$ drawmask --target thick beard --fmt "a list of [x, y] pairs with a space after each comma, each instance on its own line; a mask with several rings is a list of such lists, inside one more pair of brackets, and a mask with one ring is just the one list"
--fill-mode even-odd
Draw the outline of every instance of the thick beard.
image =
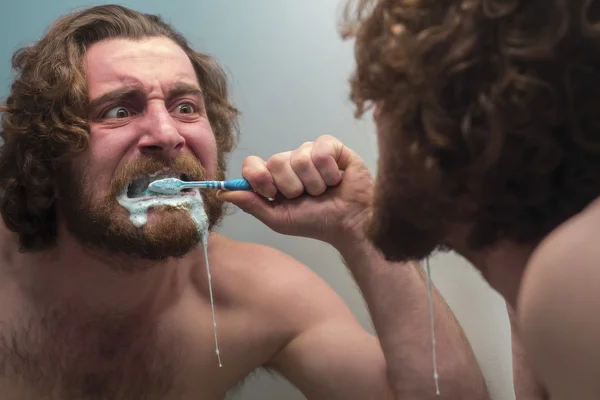
[[[148, 223], [140, 228], [135, 227], [130, 220], [128, 212], [118, 203], [117, 197], [134, 177], [155, 172], [168, 167], [176, 174], [184, 173], [194, 180], [206, 179], [205, 170], [193, 156], [182, 155], [171, 160], [153, 157], [146, 157], [117, 171], [108, 191], [103, 194], [98, 193], [93, 186], [94, 179], [84, 170], [77, 171], [71, 165], [61, 168], [58, 183], [60, 198], [57, 202], [59, 213], [67, 229], [81, 245], [102, 257], [110, 259], [129, 258], [133, 257], [145, 261], [164, 262], [173, 258], [181, 258], [197, 247], [201, 243], [197, 228], [188, 211], [167, 207], [154, 208], [150, 210]], [[203, 191], [202, 195], [205, 209], [209, 220], [209, 229], [213, 229], [223, 216], [223, 202], [217, 199], [215, 191]], [[155, 263], [111, 262], [115, 269], [133, 272], [148, 268]], [[223, 170], [219, 168], [217, 179], [223, 179]]]
[[379, 172], [376, 183], [375, 194], [370, 217], [365, 226], [365, 233], [370, 242], [383, 254], [387, 261], [396, 262], [405, 262], [422, 260], [438, 249], [444, 249], [442, 242], [445, 230], [434, 200], [425, 188], [419, 186], [419, 182], [415, 183], [405, 165], [393, 160], [380, 160]]

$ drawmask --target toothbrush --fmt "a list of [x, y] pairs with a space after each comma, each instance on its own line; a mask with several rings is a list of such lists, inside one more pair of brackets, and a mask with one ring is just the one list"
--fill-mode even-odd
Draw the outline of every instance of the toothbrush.
[[146, 193], [150, 194], [153, 192], [162, 194], [173, 195], [178, 193], [185, 189], [197, 188], [206, 189], [216, 189], [233, 191], [244, 190], [253, 190], [248, 181], [244, 178], [222, 181], [192, 181], [188, 182], [175, 178], [166, 178], [151, 182], [148, 187]]

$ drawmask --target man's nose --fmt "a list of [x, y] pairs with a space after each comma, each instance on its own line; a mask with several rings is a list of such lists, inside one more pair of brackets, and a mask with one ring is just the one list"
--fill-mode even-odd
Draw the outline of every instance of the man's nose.
[[185, 145], [185, 138], [180, 135], [174, 120], [164, 105], [160, 105], [154, 104], [146, 110], [141, 127], [142, 133], [138, 143], [138, 146], [142, 154], [162, 155], [171, 158], [175, 157], [177, 153], [183, 149]]

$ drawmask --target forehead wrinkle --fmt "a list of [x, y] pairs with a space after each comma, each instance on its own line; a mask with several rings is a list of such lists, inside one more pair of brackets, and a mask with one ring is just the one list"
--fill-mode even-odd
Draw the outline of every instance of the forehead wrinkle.
[[[96, 88], [105, 91], [117, 89], [125, 85], [137, 85], [147, 93], [159, 87], [165, 93], [166, 89], [177, 84], [181, 81], [190, 85], [199, 86], [199, 81], [193, 64], [186, 54], [182, 54], [186, 60], [185, 64], [180, 61], [174, 64], [164, 65], [163, 60], [173, 60], [173, 54], [166, 54], [155, 57], [161, 59], [156, 63], [150, 63], [148, 67], [137, 71], [125, 60], [146, 59], [146, 55], [133, 56], [129, 54], [112, 54], [107, 57], [96, 60], [100, 55], [94, 53], [91, 58], [88, 52], [84, 68], [89, 81], [91, 77], [96, 83]], [[166, 68], [175, 72], [165, 72]], [[137, 62], [133, 61], [135, 68]], [[96, 68], [91, 67], [95, 64]]]
[[[123, 77], [117, 81], [124, 84], [119, 85], [115, 84], [114, 89], [105, 91], [91, 100], [90, 108], [93, 108], [105, 102], [125, 97], [146, 97], [153, 93], [155, 85], [148, 85], [135, 78], [129, 77]], [[187, 94], [197, 96], [203, 98], [203, 92], [197, 82], [189, 83], [185, 80], [179, 80], [172, 83], [162, 83], [158, 84], [164, 97], [169, 98]]]

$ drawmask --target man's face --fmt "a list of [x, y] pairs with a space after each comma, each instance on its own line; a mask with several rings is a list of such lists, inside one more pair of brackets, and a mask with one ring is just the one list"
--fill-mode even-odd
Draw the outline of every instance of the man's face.
[[[91, 129], [88, 148], [69, 165], [61, 168], [58, 186], [60, 198], [58, 202], [59, 214], [70, 232], [83, 244], [115, 253], [134, 255], [145, 259], [158, 260], [183, 256], [199, 243], [197, 228], [187, 210], [162, 206], [149, 209], [146, 226], [134, 227], [127, 210], [120, 205], [117, 198], [126, 188], [130, 188], [128, 196], [137, 197], [143, 192], [143, 179], [147, 181], [148, 175], [159, 172], [163, 176], [173, 176], [190, 180], [223, 179], [223, 172], [218, 169], [218, 153], [215, 138], [207, 117], [202, 94], [192, 63], [182, 49], [167, 38], [158, 37], [134, 41], [122, 39], [111, 39], [94, 44], [87, 50], [83, 65], [90, 102], [89, 116]], [[205, 207], [211, 226], [222, 216], [222, 203], [217, 200], [213, 192], [203, 193]]]
[[384, 115], [379, 108], [375, 108], [374, 118], [377, 127], [379, 154], [378, 165], [378, 171], [371, 217], [366, 226], [366, 232], [369, 239], [384, 255], [390, 261], [406, 261], [423, 259], [440, 246], [443, 238], [442, 233], [441, 221], [434, 216], [440, 212], [435, 206], [436, 202], [429, 198], [425, 182], [416, 182], [411, 177], [411, 169], [408, 163], [403, 159], [398, 150], [407, 145], [390, 118]]

